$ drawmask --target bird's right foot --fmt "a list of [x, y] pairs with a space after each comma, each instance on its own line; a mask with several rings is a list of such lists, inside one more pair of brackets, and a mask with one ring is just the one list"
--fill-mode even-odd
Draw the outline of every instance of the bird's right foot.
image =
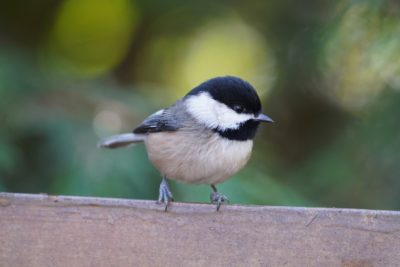
[[166, 212], [168, 208], [169, 203], [173, 201], [174, 201], [173, 196], [169, 188], [167, 181], [165, 177], [164, 176], [160, 184], [159, 191], [159, 197], [157, 203], [160, 204], [164, 204], [165, 206], [165, 207], [164, 211]]

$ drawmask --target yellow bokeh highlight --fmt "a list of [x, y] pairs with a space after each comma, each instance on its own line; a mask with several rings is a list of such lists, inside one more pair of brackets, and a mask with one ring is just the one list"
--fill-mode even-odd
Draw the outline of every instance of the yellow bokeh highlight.
[[91, 76], [101, 74], [109, 70], [121, 61], [126, 54], [131, 40], [133, 30], [138, 18], [138, 14], [136, 9], [131, 0], [67, 0], [61, 5], [49, 43], [53, 63], [60, 65], [77, 74], [85, 76]]
[[261, 35], [254, 29], [235, 18], [230, 18], [209, 23], [203, 27], [193, 36], [185, 53], [181, 65], [180, 88], [191, 88], [208, 79], [216, 76], [235, 75], [247, 80], [255, 86], [260, 95], [265, 95], [270, 89], [275, 79], [275, 75], [274, 71], [275, 61], [266, 43]]

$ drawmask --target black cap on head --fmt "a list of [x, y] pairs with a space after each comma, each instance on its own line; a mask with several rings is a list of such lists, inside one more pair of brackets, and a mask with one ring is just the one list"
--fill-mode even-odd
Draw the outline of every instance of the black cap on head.
[[237, 77], [231, 76], [225, 76], [223, 77], [219, 77], [213, 78], [202, 83], [198, 86], [191, 90], [187, 95], [196, 95], [202, 92], [208, 92], [211, 96], [214, 99], [241, 113], [245, 113], [258, 114], [261, 112], [261, 103], [256, 91], [249, 83]]

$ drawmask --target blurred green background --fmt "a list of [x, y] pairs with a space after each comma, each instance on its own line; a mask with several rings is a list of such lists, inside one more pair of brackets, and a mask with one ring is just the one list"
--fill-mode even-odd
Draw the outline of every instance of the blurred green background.
[[[262, 99], [264, 111], [277, 122], [272, 125], [262, 125], [255, 140], [255, 150], [251, 160], [245, 169], [218, 187], [234, 203], [391, 209], [400, 209], [400, 1], [291, 1], [287, 0], [255, 1], [217, 1], [105, 0], [40, 0], [36, 1], [1, 1], [0, 13], [0, 191], [153, 199], [158, 195], [159, 175], [148, 161], [143, 145], [117, 150], [100, 150], [95, 146], [100, 137], [130, 131], [149, 114], [172, 103], [200, 82], [218, 75], [237, 75], [251, 82], [257, 89]], [[209, 202], [209, 186], [191, 186], [171, 182], [176, 200]]]

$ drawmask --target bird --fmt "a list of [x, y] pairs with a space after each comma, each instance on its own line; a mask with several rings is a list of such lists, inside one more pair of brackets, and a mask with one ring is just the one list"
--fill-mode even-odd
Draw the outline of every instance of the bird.
[[211, 203], [216, 204], [216, 210], [219, 211], [221, 205], [229, 202], [228, 198], [217, 190], [216, 185], [223, 182], [232, 176], [245, 166], [251, 155], [254, 138], [260, 122], [272, 123], [273, 121], [270, 117], [262, 113], [261, 101], [254, 87], [248, 82], [238, 77], [232, 76], [223, 76], [210, 79], [195, 87], [169, 107], [159, 110], [148, 117], [131, 132], [112, 136], [99, 141], [98, 146], [102, 148], [116, 148], [123, 147], [138, 143], [144, 143], [149, 160], [161, 174], [162, 179], [159, 188], [159, 195], [157, 203], [164, 204], [165, 212], [174, 199], [168, 184], [168, 179], [189, 184], [206, 184], [211, 186], [212, 191], [210, 195]]

